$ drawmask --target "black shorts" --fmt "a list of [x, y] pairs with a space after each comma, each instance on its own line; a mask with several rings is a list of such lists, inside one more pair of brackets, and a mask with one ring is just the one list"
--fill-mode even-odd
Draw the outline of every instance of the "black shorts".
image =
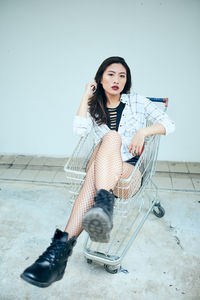
[[140, 157], [138, 154], [137, 156], [135, 156], [130, 159], [124, 162], [127, 162], [134, 166], [135, 166]]

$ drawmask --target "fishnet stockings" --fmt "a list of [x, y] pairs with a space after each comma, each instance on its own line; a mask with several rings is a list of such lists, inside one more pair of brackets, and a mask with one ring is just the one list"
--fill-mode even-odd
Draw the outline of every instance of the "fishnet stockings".
[[82, 229], [82, 221], [83, 217], [88, 210], [94, 203], [94, 199], [97, 190], [102, 189], [108, 190], [112, 189], [118, 193], [119, 195], [119, 191], [115, 187], [120, 178], [128, 178], [132, 172], [134, 167], [127, 163], [122, 161], [121, 154], [121, 137], [116, 131], [112, 130], [105, 135], [95, 149], [88, 163], [86, 171], [86, 177], [80, 192], [76, 199], [68, 222], [66, 226], [65, 230], [69, 235], [69, 239], [73, 236], [77, 236], [81, 233]]
[[121, 138], [119, 134], [115, 131], [111, 130], [103, 137], [101, 145], [96, 155], [95, 162], [95, 185], [97, 190], [102, 189], [108, 190], [113, 189], [117, 183], [117, 182], [122, 174], [122, 164], [123, 164], [121, 156]]

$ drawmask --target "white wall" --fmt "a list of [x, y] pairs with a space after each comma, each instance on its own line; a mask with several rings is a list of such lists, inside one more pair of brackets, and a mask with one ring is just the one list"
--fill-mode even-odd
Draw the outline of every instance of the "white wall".
[[199, 33], [200, 23], [200, 0], [145, 0], [141, 1], [133, 0], [103, 0], [99, 1], [91, 0], [58, 1], [40, 0], [0, 0], [0, 153], [15, 154], [30, 154], [60, 156], [69, 155], [73, 149], [75, 140], [72, 132], [72, 120], [78, 108], [85, 85], [88, 81], [92, 80], [99, 65], [105, 58], [115, 55], [124, 57], [132, 69], [133, 83], [134, 90], [147, 96], [169, 97], [169, 115], [175, 120], [177, 128], [175, 133], [167, 137], [163, 137], [159, 154], [159, 160], [196, 161], [200, 160], [198, 123], [200, 106], [198, 89], [200, 62], [200, 37]]

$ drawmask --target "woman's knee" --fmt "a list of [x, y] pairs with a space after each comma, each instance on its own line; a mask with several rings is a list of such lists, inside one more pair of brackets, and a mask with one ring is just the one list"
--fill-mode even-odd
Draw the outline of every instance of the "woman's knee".
[[[123, 168], [121, 176], [114, 190], [114, 193], [117, 197], [125, 199], [129, 198], [131, 196], [135, 195], [139, 189], [140, 189], [142, 176], [140, 171], [138, 170], [136, 170], [134, 177], [131, 176], [133, 171], [135, 167], [125, 162], [123, 164]], [[126, 179], [125, 180], [125, 181], [122, 180]]]
[[88, 175], [89, 174], [92, 172], [93, 173], [94, 172], [95, 160], [95, 158], [91, 163], [87, 165], [86, 170], [86, 178]]
[[120, 144], [120, 146], [122, 142], [121, 137], [118, 132], [114, 130], [110, 130], [109, 132], [104, 135], [103, 140], [104, 141], [111, 142], [111, 143], [115, 142]]

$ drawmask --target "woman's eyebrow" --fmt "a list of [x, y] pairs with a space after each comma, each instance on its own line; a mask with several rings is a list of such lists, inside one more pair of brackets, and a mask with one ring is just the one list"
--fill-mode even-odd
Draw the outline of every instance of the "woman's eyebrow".
[[[116, 73], [116, 72], [112, 70], [108, 70], [108, 72]], [[126, 72], [122, 72], [124, 71], [120, 72], [118, 73], [120, 74], [126, 74]]]

